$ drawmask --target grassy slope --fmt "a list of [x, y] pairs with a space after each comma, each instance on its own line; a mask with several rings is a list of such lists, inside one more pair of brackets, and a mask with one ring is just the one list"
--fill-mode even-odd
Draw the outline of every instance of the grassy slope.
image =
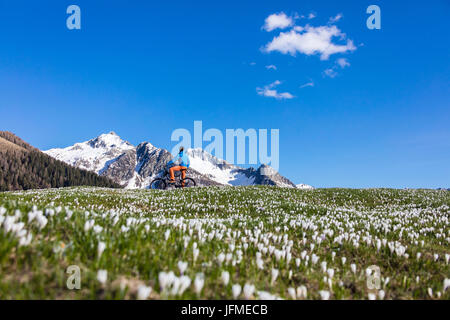
[[24, 148], [5, 139], [1, 137], [0, 138], [0, 153], [1, 151], [12, 150], [25, 152], [28, 151]]
[[[172, 271], [179, 276], [177, 265], [180, 260], [188, 262], [187, 275], [193, 280], [198, 271], [205, 274], [205, 287], [198, 297], [191, 286], [180, 298], [231, 298], [231, 284], [224, 286], [219, 278], [223, 270], [230, 271], [231, 283], [252, 284], [258, 289], [288, 300], [287, 288], [306, 285], [309, 299], [318, 299], [320, 290], [330, 291], [333, 299], [366, 299], [369, 292], [366, 283], [365, 268], [375, 264], [381, 268], [382, 286], [387, 299], [429, 299], [428, 287], [433, 289], [433, 299], [439, 291], [442, 299], [450, 299], [448, 291], [443, 293], [443, 281], [450, 276], [450, 269], [445, 260], [445, 254], [449, 254], [449, 218], [450, 192], [425, 190], [365, 190], [331, 189], [309, 191], [264, 187], [217, 188], [212, 187], [164, 192], [140, 190], [121, 190], [86, 188], [71, 188], [9, 193], [0, 193], [0, 205], [7, 209], [6, 215], [19, 215], [15, 210], [19, 209], [26, 229], [34, 235], [30, 245], [19, 246], [17, 237], [0, 229], [0, 298], [91, 298], [135, 298], [137, 285], [144, 284], [153, 287], [151, 299], [165, 298], [158, 283], [158, 274], [162, 271]], [[270, 246], [282, 251], [292, 239], [291, 261], [276, 258], [275, 254], [263, 253], [264, 270], [258, 269], [255, 257], [257, 252]], [[68, 265], [79, 265], [82, 273], [81, 290], [68, 290], [65, 284], [68, 276], [65, 272]], [[53, 208], [57, 213], [47, 212], [48, 224], [40, 231], [35, 221], [28, 223], [28, 213], [34, 204], [38, 209]], [[376, 239], [406, 246], [407, 257], [392, 253], [387, 244], [377, 250]], [[320, 267], [324, 260], [334, 271], [331, 290]], [[108, 281], [104, 286], [95, 279], [99, 269], [108, 270]], [[305, 250], [308, 257], [319, 256], [317, 264], [302, 259], [298, 268], [295, 262]], [[217, 256], [221, 253], [233, 252], [229, 263], [218, 264]], [[91, 219], [103, 229], [96, 234], [95, 227], [85, 232], [86, 221]], [[98, 241], [105, 241], [106, 249], [99, 259], [97, 252]], [[223, 230], [222, 239], [208, 239], [208, 234]], [[279, 275], [274, 284], [270, 283], [272, 268], [279, 270]], [[194, 241], [198, 245], [199, 255], [195, 262], [193, 257]], [[349, 237], [340, 244], [333, 240], [346, 233]], [[358, 270], [354, 274], [349, 268], [353, 262]], [[244, 251], [240, 262], [237, 253], [238, 249]], [[120, 288], [120, 282], [129, 287], [124, 292]], [[75, 211], [70, 219], [66, 219], [69, 210]], [[257, 241], [255, 232], [258, 228], [261, 232]], [[170, 230], [167, 241], [164, 233]], [[248, 249], [244, 250], [244, 242], [248, 243]], [[422, 258], [415, 259], [419, 251]], [[342, 256], [347, 260], [343, 265]]]

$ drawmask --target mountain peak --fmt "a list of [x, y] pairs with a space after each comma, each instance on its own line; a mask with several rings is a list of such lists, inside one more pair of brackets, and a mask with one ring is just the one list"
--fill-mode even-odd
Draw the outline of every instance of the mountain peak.
[[270, 166], [266, 164], [261, 164], [261, 165], [258, 169], [261, 175], [270, 176], [278, 174], [278, 173], [275, 169]]
[[133, 147], [130, 143], [126, 141], [121, 139], [114, 131], [110, 131], [112, 132], [102, 134], [96, 138], [92, 139], [88, 141], [89, 145], [93, 148], [104, 148], [125, 147]]
[[108, 133], [102, 134], [97, 137], [85, 142], [77, 143], [75, 145], [64, 148], [57, 148], [48, 150], [44, 152], [56, 159], [63, 161], [73, 166], [99, 173], [103, 172], [110, 163], [121, 155], [131, 150], [136, 148], [128, 142], [123, 140], [114, 132], [110, 132]]
[[225, 166], [230, 166], [230, 165], [226, 160], [222, 159], [221, 159], [210, 153], [201, 148], [188, 148], [186, 152], [187, 155], [193, 158], [198, 158], [204, 161], [208, 161], [217, 165], [218, 164], [227, 165]]

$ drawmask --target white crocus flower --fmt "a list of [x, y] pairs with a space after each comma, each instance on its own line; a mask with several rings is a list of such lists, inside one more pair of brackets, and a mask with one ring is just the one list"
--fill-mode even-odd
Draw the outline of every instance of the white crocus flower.
[[220, 265], [224, 262], [225, 258], [225, 254], [224, 253], [220, 253], [217, 258], [218, 258], [218, 261]]
[[234, 284], [232, 287], [232, 294], [234, 299], [237, 299], [241, 292], [241, 286], [238, 284]]
[[107, 270], [98, 270], [97, 275], [97, 279], [101, 284], [105, 284], [107, 280]]
[[227, 286], [229, 282], [230, 276], [229, 272], [227, 271], [222, 271], [221, 278], [222, 281], [225, 286]]
[[181, 274], [185, 274], [184, 273], [186, 270], [188, 266], [188, 263], [187, 262], [179, 261], [178, 263], [178, 267]]
[[297, 298], [301, 298], [306, 299], [307, 297], [307, 290], [306, 286], [302, 285], [297, 288]]
[[193, 257], [194, 263], [197, 259], [199, 254], [199, 249], [195, 248], [193, 250]]
[[164, 272], [160, 272], [158, 276], [159, 284], [160, 289], [161, 293], [165, 291], [165, 290], [170, 284], [170, 277], [168, 273]]
[[288, 287], [288, 293], [291, 298], [293, 299], [291, 300], [296, 300], [296, 290], [294, 288], [290, 287], [289, 289]]
[[103, 229], [101, 226], [95, 225], [93, 227], [93, 231], [97, 234], [99, 234]]
[[443, 286], [443, 291], [445, 292], [447, 289], [448, 288], [450, 287], [450, 279], [446, 278], [444, 281]]
[[106, 248], [106, 246], [105, 242], [99, 242], [98, 245], [97, 249], [98, 257], [99, 259]]
[[307, 254], [307, 251], [302, 251], [301, 254], [301, 259], [304, 260]]
[[41, 230], [47, 225], [48, 222], [48, 219], [46, 217], [42, 215], [38, 215], [37, 218], [38, 223], [40, 231]]
[[330, 292], [328, 291], [323, 290], [319, 291], [320, 296], [322, 300], [329, 300], [330, 296]]
[[181, 295], [183, 294], [185, 290], [189, 287], [191, 283], [191, 279], [187, 276], [184, 276], [184, 275], [179, 278], [180, 284], [178, 291], [178, 294]]
[[258, 269], [263, 270], [264, 268], [264, 263], [262, 259], [258, 259], [256, 260], [256, 264], [258, 268]]
[[141, 300], [147, 300], [151, 293], [152, 289], [153, 288], [144, 285], [140, 285], [138, 289], [137, 296], [138, 299]]
[[94, 226], [95, 222], [93, 219], [89, 219], [91, 220], [87, 220], [85, 223], [84, 227], [84, 231], [87, 232]]
[[248, 300], [251, 298], [255, 290], [255, 285], [245, 284], [243, 290], [243, 294], [245, 299]]
[[319, 258], [317, 255], [313, 254], [311, 257], [311, 261], [313, 265], [314, 263], [314, 265], [318, 262]]
[[327, 270], [327, 262], [323, 261], [321, 264], [321, 268], [323, 273], [325, 273]]
[[273, 284], [276, 280], [278, 276], [279, 272], [279, 271], [280, 270], [276, 269], [273, 268], [271, 272], [271, 284]]
[[329, 278], [333, 278], [335, 272], [334, 269], [331, 268], [327, 270], [327, 273]]
[[201, 273], [197, 273], [197, 274], [194, 281], [194, 289], [197, 295], [199, 295], [201, 292], [204, 285], [204, 280], [205, 282], [204, 275]]

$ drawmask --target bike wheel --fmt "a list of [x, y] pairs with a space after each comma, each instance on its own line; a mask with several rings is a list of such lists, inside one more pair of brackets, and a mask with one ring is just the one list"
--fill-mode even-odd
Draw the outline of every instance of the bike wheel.
[[152, 189], [165, 190], [167, 186], [164, 180], [159, 178], [158, 178], [154, 180], [153, 180], [150, 185], [149, 189]]
[[194, 179], [190, 178], [185, 178], [184, 181], [184, 188], [188, 188], [195, 187], [196, 185], [196, 183]]

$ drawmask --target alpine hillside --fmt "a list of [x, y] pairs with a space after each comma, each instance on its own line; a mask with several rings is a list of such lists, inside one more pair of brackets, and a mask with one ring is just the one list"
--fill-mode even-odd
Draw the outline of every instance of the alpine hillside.
[[106, 177], [101, 177], [89, 171], [74, 167], [53, 158], [33, 147], [12, 133], [5, 131], [0, 131], [0, 191], [20, 190], [46, 188], [54, 188], [76, 186], [121, 187]]

